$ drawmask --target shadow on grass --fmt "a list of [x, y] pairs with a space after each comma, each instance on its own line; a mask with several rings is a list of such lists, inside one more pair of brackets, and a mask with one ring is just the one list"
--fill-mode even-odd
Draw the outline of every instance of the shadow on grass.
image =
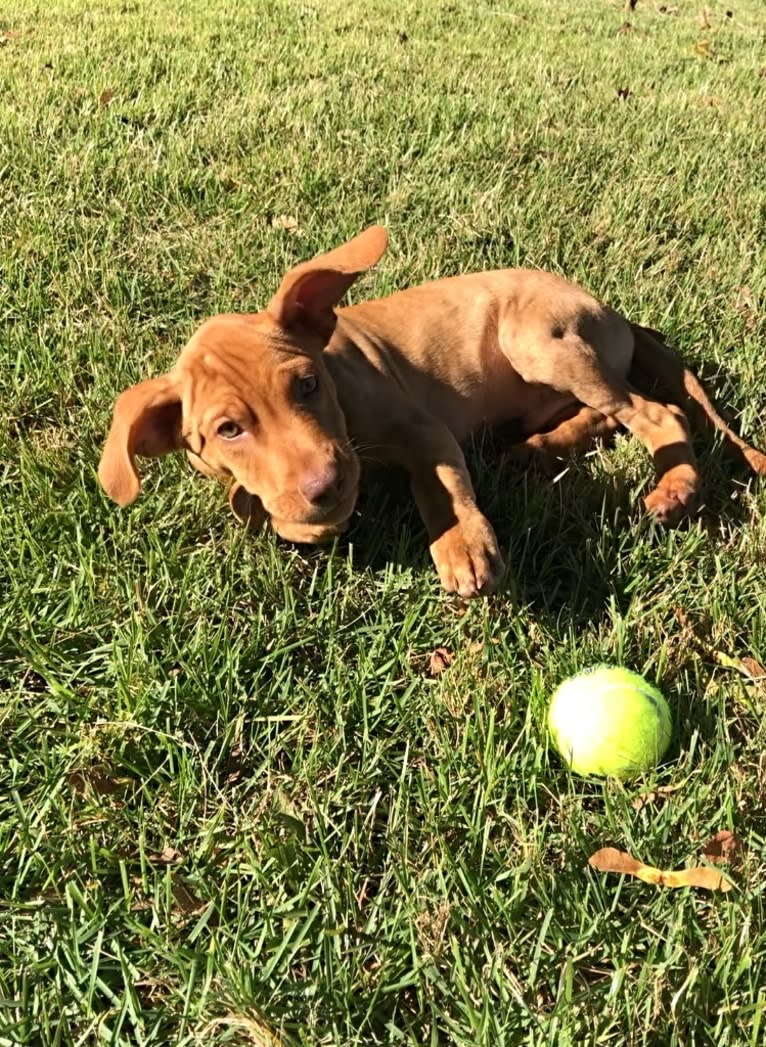
[[[620, 575], [621, 554], [633, 543], [663, 543], [665, 530], [650, 520], [641, 503], [652, 480], [638, 490], [622, 472], [594, 474], [584, 459], [562, 464], [561, 474], [553, 479], [533, 470], [522, 471], [503, 463], [501, 446], [487, 438], [475, 441], [466, 454], [475, 485], [479, 506], [494, 526], [509, 569], [501, 593], [528, 607], [534, 614], [577, 627], [601, 618], [610, 601], [622, 610], [630, 598], [625, 591], [632, 579]], [[376, 573], [392, 565], [425, 573], [434, 570], [427, 551], [428, 539], [416, 509], [403, 471], [390, 470], [367, 477], [359, 499], [354, 525], [339, 544], [342, 551], [352, 545], [355, 565]], [[703, 448], [700, 457], [704, 502], [698, 518], [714, 539], [722, 522], [733, 528], [746, 521], [747, 511], [740, 493], [753, 475], [732, 461], [720, 446]]]

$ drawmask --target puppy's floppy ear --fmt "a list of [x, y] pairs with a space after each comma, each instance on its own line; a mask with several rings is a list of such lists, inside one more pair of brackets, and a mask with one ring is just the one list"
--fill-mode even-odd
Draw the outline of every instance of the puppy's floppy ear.
[[140, 490], [140, 481], [135, 461], [135, 455], [151, 457], [162, 455], [182, 447], [181, 423], [182, 411], [180, 390], [176, 379], [169, 374], [140, 383], [124, 391], [115, 402], [112, 422], [102, 454], [98, 470], [100, 483], [110, 498], [124, 506], [135, 500]]
[[297, 323], [303, 323], [324, 333], [331, 333], [335, 325], [334, 308], [357, 277], [379, 261], [387, 246], [387, 232], [383, 226], [375, 225], [370, 227], [352, 240], [329, 252], [296, 266], [285, 275], [279, 289], [267, 307], [267, 311], [282, 327], [289, 328]]

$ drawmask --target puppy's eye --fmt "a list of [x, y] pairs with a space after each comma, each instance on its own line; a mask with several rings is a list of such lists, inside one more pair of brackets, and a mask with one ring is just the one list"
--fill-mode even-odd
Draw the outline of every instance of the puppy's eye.
[[230, 440], [235, 438], [243, 432], [242, 428], [236, 423], [229, 420], [221, 423], [217, 429], [217, 435], [226, 440]]
[[300, 380], [299, 388], [301, 396], [304, 398], [311, 396], [318, 388], [319, 383], [317, 377], [314, 375], [307, 375]]

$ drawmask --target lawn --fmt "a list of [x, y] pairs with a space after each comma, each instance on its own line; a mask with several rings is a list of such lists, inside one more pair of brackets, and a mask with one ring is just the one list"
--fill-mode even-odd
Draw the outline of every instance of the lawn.
[[[389, 254], [351, 290], [351, 301], [440, 275], [517, 264], [570, 275], [630, 317], [667, 332], [747, 436], [766, 445], [766, 17], [761, 0], [624, 4], [622, 0], [187, 0], [5, 0], [0, 26], [0, 1045], [455, 1045], [756, 1047], [766, 1034], [765, 686], [740, 670], [766, 663], [766, 488], [731, 470], [714, 439], [698, 440], [707, 501], [699, 520], [673, 533], [651, 526], [640, 506], [653, 475], [645, 450], [627, 437], [548, 478], [499, 470], [494, 448], [480, 440], [469, 450], [481, 506], [496, 526], [510, 569], [503, 592], [466, 606], [440, 592], [417, 515], [399, 479], [381, 476], [364, 491], [351, 532], [333, 553], [306, 554], [237, 528], [220, 487], [196, 475], [179, 456], [149, 464], [140, 501], [121, 511], [101, 493], [94, 473], [116, 393], [167, 367], [199, 321], [217, 311], [261, 308], [287, 267], [382, 220], [391, 233]], [[597, 660], [622, 662], [661, 684], [676, 718], [672, 750], [657, 772], [630, 784], [570, 777], [546, 742], [545, 703], [559, 679]], [[590, 869], [588, 855], [610, 844], [667, 870], [699, 863], [706, 840], [724, 828], [738, 833], [729, 894], [663, 889]], [[449, 657], [433, 672], [430, 654], [440, 647]]]

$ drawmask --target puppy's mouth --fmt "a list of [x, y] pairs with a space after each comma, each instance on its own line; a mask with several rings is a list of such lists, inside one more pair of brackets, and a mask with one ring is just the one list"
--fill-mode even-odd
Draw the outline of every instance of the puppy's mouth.
[[307, 511], [296, 517], [296, 524], [304, 523], [310, 525], [330, 525], [337, 519], [346, 520], [353, 510], [358, 496], [358, 476], [348, 476], [332, 496], [307, 507]]
[[358, 497], [358, 485], [354, 483], [347, 485], [347, 489], [342, 490], [334, 504], [326, 508], [313, 507], [311, 512], [298, 518], [288, 518], [272, 513], [272, 527], [281, 538], [299, 544], [323, 544], [331, 541], [346, 529]]
[[298, 517], [292, 514], [282, 515], [278, 508], [273, 513], [264, 505], [259, 497], [250, 493], [237, 481], [232, 485], [229, 496], [230, 505], [235, 516], [244, 524], [252, 528], [258, 528], [270, 515], [272, 528], [284, 540], [298, 544], [327, 544], [345, 531], [358, 497], [358, 478], [349, 478], [332, 505], [323, 508], [313, 507], [311, 513]]
[[278, 520], [272, 518], [271, 525], [276, 534], [283, 540], [298, 545], [325, 545], [330, 543], [344, 532], [348, 526], [348, 518], [344, 521], [325, 524], [310, 525]]

